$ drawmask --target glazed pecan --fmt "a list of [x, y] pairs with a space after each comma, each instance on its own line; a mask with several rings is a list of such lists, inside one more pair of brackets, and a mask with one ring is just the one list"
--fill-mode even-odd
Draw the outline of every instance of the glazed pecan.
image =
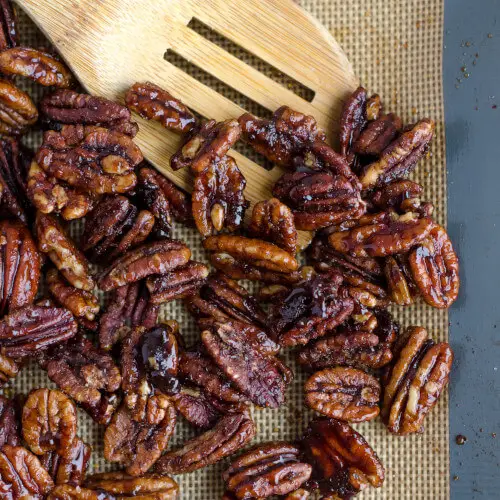
[[277, 495], [284, 495], [295, 490], [310, 478], [312, 470], [311, 465], [301, 462], [299, 455], [300, 451], [296, 446], [283, 442], [271, 442], [258, 445], [237, 458], [223, 474], [223, 478], [226, 483], [226, 488], [236, 499], [257, 498], [262, 499]]
[[21, 358], [33, 355], [48, 348], [53, 345], [66, 341], [75, 335], [77, 330], [77, 325], [71, 313], [65, 309], [53, 307], [46, 307], [30, 305], [16, 310], [3, 318], [0, 322], [0, 351], [3, 356], [15, 358]]
[[378, 405], [381, 390], [379, 382], [373, 376], [355, 368], [337, 367], [316, 372], [306, 381], [304, 389], [306, 402], [309, 407], [326, 416], [349, 422], [362, 422], [374, 419], [380, 412]]
[[53, 488], [54, 484], [49, 474], [42, 466], [37, 456], [20, 446], [13, 446], [6, 444], [0, 451], [0, 491], [6, 500], [41, 500], [45, 498]]
[[16, 17], [17, 17], [14, 9], [10, 0], [0, 0], [0, 51], [17, 46], [18, 40]]
[[271, 120], [261, 119], [249, 113], [244, 114], [238, 119], [242, 132], [242, 138], [258, 152], [274, 163], [285, 166], [290, 166], [294, 157], [301, 153], [317, 139], [321, 141], [325, 140], [325, 134], [317, 126], [316, 120], [311, 116], [307, 116], [286, 106], [282, 106], [275, 111]]
[[350, 155], [352, 146], [359, 137], [367, 122], [367, 97], [366, 90], [362, 87], [358, 87], [347, 99], [344, 105], [340, 119], [340, 151], [343, 156], [348, 158], [352, 164], [353, 156]]
[[0, 348], [0, 388], [9, 382], [13, 377], [14, 379], [19, 371], [20, 367], [19, 363], [15, 360], [9, 357], [2, 354]]
[[203, 242], [204, 248], [212, 252], [210, 258], [213, 265], [218, 269], [224, 272], [234, 279], [240, 279], [261, 280], [265, 282], [294, 282], [299, 277], [293, 272], [298, 270], [298, 261], [289, 253], [275, 245], [258, 239], [247, 238], [242, 236], [219, 235], [206, 238]]
[[54, 86], [62, 88], [69, 87], [73, 82], [72, 75], [66, 66], [49, 54], [35, 49], [22, 47], [13, 47], [0, 52], [0, 72], [5, 75], [19, 75], [30, 79], [44, 86]]
[[202, 172], [210, 166], [222, 159], [233, 145], [237, 142], [241, 134], [241, 130], [240, 126], [236, 120], [232, 119], [217, 123], [214, 119], [205, 122], [198, 128], [194, 128], [187, 138], [185, 143], [181, 147], [171, 158], [170, 164], [173, 170], [178, 170], [185, 167], [190, 167], [192, 173], [196, 175]]
[[382, 415], [390, 432], [404, 436], [412, 433], [423, 432], [423, 420], [436, 403], [448, 382], [453, 358], [453, 353], [448, 343], [436, 343], [428, 337], [427, 331], [421, 327], [410, 327], [396, 344], [396, 350], [395, 359], [387, 375], [382, 406]]
[[59, 388], [71, 397], [88, 412], [95, 421], [102, 424], [108, 423], [118, 403], [115, 393], [120, 387], [121, 381], [120, 371], [108, 354], [94, 347], [92, 343], [82, 335], [79, 335], [69, 342], [56, 346], [40, 357], [40, 365], [46, 370], [49, 377]]
[[1, 291], [0, 298], [0, 315], [2, 315], [33, 303], [38, 290], [41, 268], [41, 257], [27, 227], [18, 221], [0, 220], [0, 287]]
[[44, 97], [40, 104], [40, 109], [46, 120], [48, 120], [52, 129], [60, 128], [60, 124], [69, 124], [94, 125], [118, 131], [133, 137], [137, 134], [138, 128], [136, 123], [131, 122], [131, 114], [127, 107], [104, 98], [76, 92], [68, 89], [59, 89], [53, 93]]
[[418, 246], [411, 251], [408, 258], [409, 267], [414, 281], [425, 302], [434, 307], [441, 308], [448, 308], [457, 299], [460, 283], [458, 258], [454, 250], [450, 238], [443, 227], [435, 225], [431, 230], [427, 238]]
[[168, 396], [157, 394], [149, 398], [145, 411], [144, 418], [140, 423], [134, 420], [130, 411], [123, 405], [116, 411], [111, 422], [106, 429], [104, 436], [104, 455], [107, 460], [119, 463], [126, 468], [125, 471], [132, 476], [139, 476], [145, 473], [160, 457], [167, 446], [175, 427], [176, 419], [176, 411]]
[[236, 231], [242, 225], [244, 215], [249, 203], [244, 196], [246, 181], [233, 158], [225, 155], [211, 164], [195, 176], [192, 197], [192, 211], [197, 229], [204, 238], [225, 229], [230, 232]]
[[39, 166], [48, 174], [67, 183], [71, 186], [89, 193], [102, 194], [123, 193], [129, 191], [135, 187], [137, 180], [134, 169], [143, 159], [142, 153], [129, 136], [114, 130], [92, 126], [85, 127], [81, 126], [64, 125], [59, 133], [52, 130], [45, 132], [42, 144], [36, 154], [35, 158]]
[[415, 167], [418, 162], [426, 153], [434, 134], [435, 124], [431, 119], [424, 118], [412, 126], [389, 144], [382, 152], [379, 159], [365, 167], [360, 177], [360, 181], [364, 189], [382, 185], [394, 180], [407, 176]]
[[125, 102], [129, 109], [136, 112], [142, 117], [146, 119], [160, 122], [167, 129], [182, 133], [190, 132], [196, 125], [196, 118], [190, 110], [178, 99], [173, 96], [167, 91], [156, 85], [150, 82], [144, 83], [135, 83], [128, 91], [125, 97]]
[[92, 291], [94, 287], [94, 280], [90, 274], [88, 261], [72, 240], [67, 235], [56, 218], [51, 215], [39, 213], [38, 211], [35, 223], [35, 227], [40, 251], [47, 254], [56, 267], [71, 285], [79, 289], [88, 291]]
[[402, 128], [402, 121], [397, 115], [390, 113], [381, 116], [374, 120], [368, 122], [366, 126], [352, 145], [352, 149], [354, 153], [364, 155], [379, 156], [384, 150], [398, 134]]
[[384, 271], [391, 300], [396, 304], [404, 306], [412, 304], [414, 301], [414, 296], [418, 293], [412, 277], [407, 261], [406, 257], [396, 255], [395, 257], [390, 256], [385, 258]]
[[305, 460], [313, 466], [312, 478], [313, 484], [318, 487], [322, 495], [326, 498], [349, 499], [370, 485], [376, 488], [380, 487], [384, 481], [385, 471], [377, 455], [363, 437], [347, 424], [334, 419], [319, 418], [312, 421], [301, 440], [302, 448], [305, 454]]
[[253, 422], [247, 412], [225, 415], [214, 428], [197, 437], [187, 441], [182, 448], [168, 452], [159, 459], [153, 471], [160, 474], [178, 474], [191, 472], [215, 463], [239, 450], [254, 437], [256, 430]]
[[48, 496], [46, 500], [118, 500], [115, 496], [96, 490], [91, 490], [91, 489], [65, 484], [55, 486]]
[[18, 446], [20, 443], [20, 439], [18, 417], [14, 401], [8, 399], [0, 394], [0, 451], [4, 445]]
[[8, 136], [22, 134], [32, 125], [38, 120], [38, 111], [35, 105], [29, 95], [18, 88], [12, 83], [6, 80], [0, 79], [0, 134]]
[[273, 300], [270, 311], [269, 328], [272, 335], [282, 346], [292, 346], [307, 343], [315, 338], [323, 336], [340, 324], [353, 312], [354, 304], [350, 297], [339, 294], [339, 287], [343, 280], [339, 273], [333, 271], [326, 274], [316, 274], [311, 277], [299, 282], [290, 289]]

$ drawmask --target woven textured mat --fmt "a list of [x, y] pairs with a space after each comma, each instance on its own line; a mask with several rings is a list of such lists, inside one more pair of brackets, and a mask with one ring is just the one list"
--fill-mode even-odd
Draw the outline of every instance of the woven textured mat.
[[[415, 177], [426, 189], [426, 198], [436, 205], [436, 220], [443, 225], [446, 221], [446, 180], [441, 63], [443, 9], [442, 0], [406, 0], [299, 0], [300, 4], [324, 24], [343, 47], [352, 62], [361, 82], [370, 92], [379, 92], [387, 108], [401, 115], [406, 123], [414, 121], [419, 117], [430, 116], [437, 122], [437, 129], [431, 156], [420, 164]], [[427, 499], [440, 500], [449, 498], [448, 415], [448, 399], [446, 393], [426, 421], [424, 434], [405, 438], [391, 437], [379, 420], [356, 426], [377, 452], [386, 468], [386, 480], [382, 489], [376, 490], [370, 488], [360, 495], [362, 499]], [[296, 369], [296, 377], [287, 394], [287, 404], [277, 411], [254, 409], [253, 414], [259, 430], [255, 442], [275, 439], [295, 439], [313, 415], [302, 406], [302, 387], [305, 375]], [[220, 474], [226, 463], [221, 463], [198, 472], [175, 478], [180, 482], [182, 499], [215, 500], [222, 496], [223, 486]], [[402, 325], [424, 325], [436, 340], [447, 340], [447, 313], [419, 304], [410, 308], [394, 311]], [[113, 468], [104, 461], [102, 453], [103, 429], [92, 422], [83, 411], [79, 411], [79, 435], [93, 446], [93, 457], [89, 472], [108, 470]], [[35, 387], [54, 387], [43, 372], [29, 364], [6, 389], [5, 393], [26, 392]], [[195, 325], [182, 304], [168, 304], [162, 312], [163, 318], [177, 318], [188, 343], [198, 335]], [[47, 48], [48, 43], [27, 18], [19, 13], [22, 45]], [[194, 230], [177, 227], [173, 236], [187, 242], [193, 252], [193, 259], [205, 260], [199, 237]], [[194, 435], [194, 431], [180, 421], [170, 446], [175, 447]], [[38, 101], [43, 90], [25, 83], [31, 95]], [[40, 136], [32, 133], [27, 139], [28, 145], [35, 147]], [[295, 369], [292, 352], [284, 354], [286, 361]], [[71, 229], [77, 234], [80, 228], [76, 226]]]

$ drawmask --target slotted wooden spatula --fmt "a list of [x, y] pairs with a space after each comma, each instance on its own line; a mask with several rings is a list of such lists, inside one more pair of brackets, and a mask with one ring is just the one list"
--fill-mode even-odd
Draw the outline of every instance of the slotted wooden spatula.
[[[201, 115], [218, 120], [241, 116], [244, 109], [165, 60], [167, 49], [171, 50], [272, 112], [283, 104], [313, 116], [327, 133], [333, 133], [343, 99], [356, 88], [357, 82], [346, 56], [328, 31], [290, 0], [16, 0], [18, 5], [27, 12], [53, 43], [88, 92], [115, 100], [122, 100], [127, 89], [137, 81], [151, 81], [165, 88]], [[165, 175], [182, 188], [191, 190], [190, 174], [185, 169], [175, 172], [170, 169], [169, 158], [179, 147], [180, 137], [155, 123], [136, 118], [141, 128], [136, 140], [147, 159]], [[299, 82], [314, 92], [314, 98], [308, 102], [188, 27], [192, 18], [197, 20]], [[282, 173], [281, 168], [265, 169], [232, 150], [233, 155], [247, 180], [246, 197], [253, 203], [270, 197], [272, 186]], [[305, 234], [300, 236], [303, 242], [308, 238]]]

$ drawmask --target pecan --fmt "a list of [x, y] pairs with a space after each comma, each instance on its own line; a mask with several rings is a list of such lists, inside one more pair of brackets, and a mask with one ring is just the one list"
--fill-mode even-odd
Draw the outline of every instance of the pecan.
[[115, 260], [101, 275], [99, 281], [99, 287], [104, 291], [108, 291], [140, 280], [154, 274], [163, 274], [175, 270], [184, 265], [188, 262], [191, 255], [189, 248], [179, 241], [166, 239], [164, 240], [145, 244], [129, 251]]
[[412, 212], [399, 217], [395, 212], [391, 212], [388, 221], [383, 221], [373, 224], [361, 225], [352, 229], [333, 233], [328, 236], [329, 243], [336, 251], [356, 257], [382, 257], [406, 252], [426, 239], [435, 225], [430, 217], [419, 218]]
[[292, 273], [298, 269], [298, 262], [291, 254], [273, 244], [257, 239], [228, 235], [220, 235], [207, 237], [203, 242], [204, 248], [212, 252], [210, 258], [213, 265], [235, 279], [242, 279], [261, 280], [267, 282], [278, 282], [282, 280], [286, 282], [293, 282], [296, 278]]
[[398, 134], [402, 128], [402, 121], [397, 115], [390, 113], [381, 116], [375, 120], [369, 121], [352, 146], [353, 152], [357, 154], [379, 156], [382, 152]]
[[302, 447], [304, 451], [306, 461], [313, 466], [312, 480], [320, 490], [321, 494], [328, 498], [349, 499], [370, 485], [376, 488], [380, 487], [384, 481], [385, 473], [383, 465], [374, 451], [362, 436], [346, 423], [332, 419], [320, 418], [312, 421], [301, 440]]
[[295, 222], [298, 229], [307, 230], [314, 230], [343, 222], [352, 218], [356, 219], [365, 213], [365, 205], [361, 199], [360, 192], [356, 185], [344, 176], [336, 175], [326, 171], [316, 172], [310, 170], [284, 174], [273, 187], [273, 194], [292, 208]]
[[136, 327], [123, 341], [121, 354], [122, 388], [125, 394], [124, 403], [131, 412], [133, 419], [139, 422], [144, 420], [148, 400], [158, 393], [167, 395], [174, 394], [179, 391], [179, 383], [177, 375], [179, 360], [179, 350], [176, 337], [172, 329], [166, 325], [159, 325], [153, 328]]
[[175, 408], [167, 396], [158, 394], [149, 398], [146, 408], [144, 420], [138, 422], [132, 418], [131, 412], [123, 404], [115, 413], [111, 422], [106, 429], [104, 436], [104, 457], [111, 462], [117, 462], [124, 466], [127, 473], [133, 476], [140, 476], [153, 466], [166, 448], [175, 428], [176, 418]]
[[29, 500], [44, 499], [54, 487], [53, 481], [48, 473], [41, 465], [38, 457], [22, 447], [18, 446], [11, 446], [7, 444], [0, 451], [0, 492], [3, 492], [2, 497], [8, 500]]
[[454, 251], [451, 241], [447, 233], [441, 226], [435, 225], [431, 230], [428, 237], [417, 247], [410, 252], [408, 261], [413, 279], [425, 302], [434, 307], [441, 308], [448, 308], [457, 299], [460, 283], [458, 258]]
[[38, 111], [35, 105], [29, 95], [18, 88], [12, 83], [6, 80], [0, 79], [0, 134], [9, 136], [14, 135], [19, 135], [23, 133], [38, 120]]
[[381, 116], [383, 108], [380, 96], [376, 94], [371, 95], [366, 101], [366, 118], [368, 122], [376, 120]]
[[344, 105], [340, 119], [340, 151], [343, 157], [349, 157], [353, 143], [356, 141], [367, 123], [367, 110], [366, 106], [367, 98], [366, 90], [362, 87], [358, 87], [347, 99]]
[[150, 82], [142, 83], [136, 82], [128, 91], [125, 97], [125, 102], [130, 109], [136, 112], [142, 117], [146, 119], [160, 122], [162, 126], [170, 130], [182, 133], [190, 132], [196, 125], [196, 118], [192, 112], [178, 99], [173, 96], [167, 91], [156, 85]]
[[0, 388], [7, 383], [8, 383], [10, 379], [15, 378], [21, 366], [15, 360], [4, 355], [0, 353]]
[[0, 52], [0, 72], [5, 75], [19, 75], [30, 79], [44, 86], [54, 86], [62, 88], [69, 87], [73, 82], [72, 75], [66, 66], [49, 54], [35, 49], [22, 47], [13, 47]]
[[91, 193], [100, 194], [123, 193], [129, 191], [135, 187], [137, 179], [133, 170], [143, 159], [142, 153], [130, 137], [117, 131], [95, 126], [86, 127], [65, 125], [60, 132], [52, 131], [45, 132], [43, 141], [35, 156], [38, 165], [48, 174], [66, 183], [75, 188]]
[[19, 428], [17, 411], [14, 402], [1, 395], [0, 396], [0, 451], [4, 445], [18, 446], [20, 442]]
[[249, 204], [244, 195], [246, 180], [232, 157], [224, 156], [211, 164], [195, 175], [192, 197], [192, 211], [197, 229], [204, 238], [224, 229], [230, 232], [236, 231], [242, 224], [245, 211]]
[[96, 490], [91, 490], [91, 489], [65, 484], [55, 486], [48, 496], [46, 500], [118, 500], [115, 496]]
[[106, 310], [102, 315], [100, 319], [99, 330], [99, 339], [100, 347], [105, 350], [109, 350], [133, 328], [137, 326], [143, 326], [147, 328], [153, 327], [157, 322], [159, 310], [159, 306], [151, 304], [149, 297], [149, 293], [144, 282], [136, 282], [115, 289]]
[[326, 274], [318, 274], [301, 281], [273, 301], [270, 312], [269, 327], [273, 338], [277, 338], [280, 344], [284, 346], [292, 346], [307, 343], [315, 338], [323, 336], [340, 324], [352, 313], [354, 306], [353, 300], [347, 296], [339, 295], [339, 287], [342, 281], [340, 274], [336, 272], [330, 272]]
[[0, 222], [0, 286], [1, 292], [0, 315], [31, 304], [34, 300], [38, 290], [41, 268], [41, 257], [32, 238], [29, 230], [21, 222], [5, 220]]
[[267, 498], [274, 495], [284, 495], [295, 490], [310, 478], [312, 470], [310, 465], [300, 461], [299, 455], [300, 451], [296, 446], [283, 442], [271, 442], [258, 445], [237, 458], [223, 474], [223, 478], [226, 483], [226, 489], [238, 499], [253, 498]]
[[409, 267], [406, 262], [406, 259], [401, 259], [400, 256], [390, 256], [385, 259], [384, 271], [391, 299], [394, 303], [404, 306], [412, 304], [414, 301], [414, 297], [417, 292]]
[[237, 142], [241, 134], [241, 130], [240, 126], [236, 120], [232, 119], [217, 123], [214, 119], [205, 122], [198, 128], [193, 129], [182, 146], [171, 158], [170, 166], [174, 170], [178, 170], [185, 167], [189, 167], [194, 175], [198, 174], [202, 172], [210, 166], [222, 159], [233, 145]]
[[74, 336], [77, 330], [77, 325], [71, 313], [65, 309], [53, 307], [46, 307], [30, 305], [17, 310], [4, 317], [0, 323], [0, 346], [1, 354], [8, 357], [19, 358], [30, 356], [51, 346], [65, 341]]
[[201, 263], [193, 261], [189, 261], [186, 265], [160, 275], [147, 277], [146, 284], [150, 294], [150, 300], [152, 304], [158, 305], [165, 302], [169, 302], [175, 299], [187, 298], [194, 294], [203, 284], [209, 273], [208, 267]]
[[14, 9], [10, 0], [0, 0], [0, 51], [17, 46], [18, 40], [16, 17], [17, 17]]
[[45, 118], [49, 121], [52, 129], [58, 129], [57, 124], [72, 124], [93, 125], [119, 131], [133, 137], [137, 134], [138, 128], [136, 123], [131, 122], [131, 114], [127, 107], [104, 98], [76, 92], [68, 89], [59, 89], [53, 93], [44, 97], [40, 104], [40, 109]]
[[415, 167], [418, 161], [426, 154], [429, 144], [432, 139], [434, 134], [435, 124], [431, 119], [424, 118], [403, 133], [389, 144], [382, 152], [379, 159], [365, 167], [360, 177], [360, 181], [364, 189], [382, 185], [394, 180], [407, 176]]
[[239, 450], [255, 436], [256, 431], [254, 423], [247, 413], [229, 414], [223, 417], [214, 428], [197, 437], [187, 441], [182, 448], [168, 452], [159, 459], [155, 466], [154, 471], [160, 474], [180, 474], [194, 471], [215, 463]]
[[423, 432], [423, 420], [436, 403], [448, 382], [453, 358], [453, 353], [448, 343], [436, 343], [428, 337], [427, 331], [421, 327], [410, 327], [397, 343], [395, 359], [387, 376], [382, 407], [382, 415], [390, 432], [404, 436], [412, 433]]
[[350, 422], [362, 422], [374, 419], [379, 414], [380, 384], [373, 376], [353, 368], [337, 367], [314, 373], [305, 383], [305, 399], [308, 406], [318, 412], [329, 417]]
[[79, 335], [69, 342], [55, 347], [40, 357], [40, 365], [46, 370], [49, 377], [59, 388], [71, 397], [88, 412], [95, 421], [104, 424], [108, 423], [117, 405], [117, 398], [113, 393], [120, 389], [121, 380], [120, 371], [108, 354], [95, 348], [91, 342], [82, 335]]
[[266, 201], [262, 201], [256, 204], [253, 209], [251, 222], [248, 229], [250, 234], [254, 237], [269, 241], [293, 255], [297, 253], [297, 241], [298, 237], [292, 212], [288, 207], [275, 198]]
[[243, 114], [238, 120], [241, 127], [243, 139], [258, 152], [274, 163], [284, 166], [289, 166], [292, 162], [293, 158], [301, 153], [317, 139], [321, 141], [325, 140], [325, 134], [317, 126], [316, 120], [311, 116], [305, 115], [286, 106], [282, 106], [275, 111], [271, 120], [261, 119], [249, 113]]

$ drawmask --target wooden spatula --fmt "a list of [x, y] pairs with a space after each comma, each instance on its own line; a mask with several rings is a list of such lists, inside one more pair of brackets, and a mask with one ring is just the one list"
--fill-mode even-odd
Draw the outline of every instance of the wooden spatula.
[[[164, 59], [168, 48], [272, 112], [283, 104], [313, 116], [327, 133], [333, 134], [343, 99], [356, 88], [357, 82], [346, 56], [328, 31], [290, 0], [16, 0], [20, 7], [27, 12], [52, 42], [88, 92], [115, 100], [122, 100], [125, 92], [136, 81], [151, 81], [165, 88], [201, 115], [219, 120], [240, 116], [246, 110]], [[184, 170], [175, 172], [170, 169], [169, 158], [179, 147], [180, 137], [158, 125], [136, 117], [140, 126], [137, 142], [148, 160], [165, 175], [182, 188], [191, 190], [190, 173]], [[313, 91], [314, 98], [309, 102], [207, 39], [187, 26], [194, 18]], [[235, 151], [231, 151], [247, 180], [246, 197], [253, 203], [270, 197], [272, 187], [283, 171], [277, 166], [268, 171]], [[305, 242], [309, 235], [303, 234], [300, 239]]]

